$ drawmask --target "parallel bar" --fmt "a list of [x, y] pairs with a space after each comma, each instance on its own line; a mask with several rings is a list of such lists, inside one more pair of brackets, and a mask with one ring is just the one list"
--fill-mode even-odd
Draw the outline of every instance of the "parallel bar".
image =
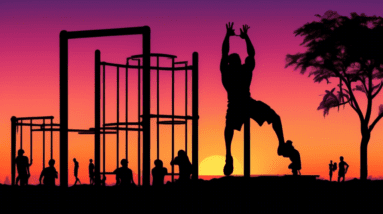
[[[15, 125], [20, 126], [36, 126], [40, 127], [44, 125], [44, 124], [35, 124], [31, 123], [33, 124], [29, 123], [18, 123]], [[52, 126], [50, 124], [45, 124], [46, 127], [47, 126]], [[53, 126], [60, 126], [58, 125], [52, 124], [54, 125]], [[31, 120], [32, 122], [32, 119]]]
[[198, 181], [198, 167], [199, 163], [198, 156], [198, 117], [199, 119], [198, 113], [199, 103], [198, 90], [199, 92], [198, 85], [198, 71], [199, 73], [198, 66], [198, 53], [194, 52], [192, 57], [193, 59], [192, 83], [192, 114], [193, 118], [192, 123], [192, 157], [193, 171], [192, 176], [193, 174], [193, 180]]
[[[94, 131], [90, 131], [88, 132], [84, 131], [82, 132], [78, 132], [78, 134], [85, 134], [83, 135], [88, 134], [90, 135], [91, 133], [92, 135], [96, 133]], [[118, 132], [106, 132], [100, 131], [100, 134], [115, 134]]]
[[[172, 92], [172, 162], [174, 159], [174, 146], [175, 142], [174, 135], [175, 130], [174, 129], [174, 121], [175, 105], [174, 107], [175, 99], [175, 88], [174, 65], [174, 59], [172, 59]], [[172, 182], [174, 182], [174, 164], [172, 164]]]
[[11, 185], [13, 186], [15, 185], [16, 171], [15, 161], [16, 157], [16, 131], [17, 125], [16, 127], [17, 119], [14, 115], [12, 118], [11, 116]]
[[141, 27], [137, 27], [121, 28], [107, 29], [93, 30], [75, 31], [67, 32], [68, 39], [86, 38], [99, 37], [113, 36], [128, 35], [142, 34], [146, 34], [148, 30], [150, 30], [151, 29], [147, 26], [143, 26]]
[[[150, 57], [162, 57], [173, 58], [177, 58], [177, 56], [173, 55], [158, 53], [150, 53]], [[128, 58], [132, 59], [135, 58], [140, 58], [144, 57], [144, 54], [140, 55], [134, 55]]]
[[[119, 72], [119, 67], [117, 67], [117, 110], [116, 108], [117, 112], [116, 111], [117, 119], [117, 124], [119, 123], [119, 75], [120, 77]], [[119, 125], [117, 125], [117, 130], [116, 141], [117, 141], [116, 146], [116, 153], [117, 153], [116, 158], [117, 162], [116, 167], [117, 169], [119, 165], [118, 166], [119, 160], [119, 133], [118, 129]]]

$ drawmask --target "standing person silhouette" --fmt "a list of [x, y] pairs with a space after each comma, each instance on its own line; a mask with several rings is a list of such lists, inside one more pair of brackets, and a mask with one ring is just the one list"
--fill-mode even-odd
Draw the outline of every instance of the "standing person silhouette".
[[164, 184], [164, 178], [165, 176], [168, 172], [167, 168], [163, 167], [163, 162], [160, 160], [158, 159], [154, 161], [155, 166], [152, 170], [153, 182], [153, 186], [163, 186]]
[[116, 169], [113, 173], [116, 174], [116, 185], [127, 186], [135, 185], [134, 181], [133, 180], [133, 175], [132, 170], [128, 168], [128, 162], [126, 159], [122, 159], [120, 163], [121, 163], [122, 167]]
[[228, 55], [229, 51], [229, 40], [230, 36], [235, 36], [232, 22], [226, 25], [227, 32], [222, 47], [222, 57], [220, 65], [220, 69], [222, 76], [222, 83], [228, 94], [228, 107], [226, 117], [226, 124], [224, 134], [226, 146], [226, 163], [224, 167], [224, 174], [227, 176], [232, 174], [233, 170], [233, 159], [231, 153], [231, 144], [234, 132], [236, 130], [240, 131], [243, 123], [250, 117], [255, 120], [261, 127], [266, 120], [270, 125], [270, 122], [278, 138], [279, 146], [277, 151], [278, 155], [287, 157], [283, 132], [280, 118], [266, 103], [252, 99], [250, 95], [250, 86], [252, 78], [253, 70], [255, 67], [255, 51], [247, 33], [249, 26], [243, 24], [243, 29], [240, 29], [240, 38], [244, 39], [246, 42], [248, 56], [245, 60], [245, 62], [242, 66], [240, 56], [236, 53]]
[[335, 161], [333, 164], [331, 159], [329, 166], [329, 171], [330, 179], [330, 183], [332, 180], [332, 176], [334, 171], [337, 170], [337, 164]]
[[54, 167], [55, 161], [56, 160], [52, 159], [48, 161], [49, 167], [44, 168], [42, 172], [41, 173], [39, 180], [41, 186], [41, 180], [44, 176], [43, 182], [45, 186], [55, 186], [55, 179], [59, 178], [58, 177], [58, 173]]
[[343, 156], [340, 156], [340, 161], [338, 165], [339, 165], [338, 176], [338, 182], [340, 182], [340, 179], [343, 178], [342, 182], [346, 181], [345, 180], [345, 174], [347, 173], [349, 166], [346, 162], [342, 161], [344, 160]]
[[20, 180], [20, 186], [28, 185], [28, 180], [30, 176], [30, 172], [29, 168], [32, 164], [32, 158], [30, 163], [28, 163], [29, 161], [28, 157], [24, 156], [23, 154], [25, 153], [23, 149], [19, 149], [18, 151], [18, 155], [15, 160], [15, 163], [17, 167], [18, 175], [16, 179], [16, 184], [17, 186]]
[[170, 164], [173, 165], [179, 165], [179, 179], [177, 179], [181, 182], [186, 182], [190, 180], [191, 171], [192, 169], [192, 165], [185, 151], [183, 150], [179, 150], [178, 152], [178, 156], [173, 159]]
[[94, 182], [95, 176], [94, 171], [95, 165], [94, 167], [93, 161], [92, 159], [88, 160], [90, 161], [89, 165], [88, 169], [89, 167], [90, 186], [91, 185], [93, 185], [95, 181]]
[[73, 159], [74, 163], [74, 175], [76, 179], [75, 183], [73, 184], [76, 185], [77, 183], [78, 181], [81, 185], [81, 183], [78, 177], [78, 172], [79, 164], [76, 159], [76, 158]]

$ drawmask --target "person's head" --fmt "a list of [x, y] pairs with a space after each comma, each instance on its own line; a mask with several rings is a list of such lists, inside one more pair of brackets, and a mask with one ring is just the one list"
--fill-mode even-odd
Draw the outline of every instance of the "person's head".
[[76, 158], [73, 158], [73, 161], [76, 162]]
[[19, 149], [18, 151], [18, 155], [21, 156], [25, 153], [23, 149]]
[[340, 161], [343, 161], [344, 160], [343, 156], [340, 156]]
[[229, 64], [229, 66], [234, 67], [239, 67], [241, 65], [241, 61], [240, 57], [237, 53], [233, 53], [231, 54], [230, 54], [228, 58]]
[[162, 168], [163, 166], [163, 162], [160, 160], [158, 159], [154, 161], [155, 166], [158, 167]]
[[181, 157], [182, 157], [186, 156], [186, 152], [183, 150], [179, 150], [178, 152], [178, 156]]
[[92, 159], [89, 160], [91, 164], [93, 161]]
[[330, 160], [331, 165], [332, 164], [332, 160]]
[[123, 167], [126, 167], [128, 165], [128, 161], [126, 159], [122, 159], [121, 162], [120, 162]]
[[49, 166], [53, 167], [55, 163], [55, 160], [54, 159], [50, 159], [48, 163], [49, 165]]

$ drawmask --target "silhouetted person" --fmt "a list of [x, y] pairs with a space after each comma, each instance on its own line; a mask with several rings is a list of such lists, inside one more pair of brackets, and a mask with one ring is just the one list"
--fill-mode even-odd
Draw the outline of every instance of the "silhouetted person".
[[220, 68], [222, 76], [222, 83], [228, 94], [228, 107], [226, 117], [226, 125], [224, 133], [226, 146], [226, 163], [224, 169], [224, 174], [228, 176], [233, 173], [233, 159], [231, 155], [231, 144], [234, 132], [236, 130], [240, 131], [243, 123], [250, 117], [255, 120], [261, 127], [266, 120], [270, 125], [270, 122], [278, 138], [279, 144], [278, 151], [278, 155], [286, 156], [285, 150], [283, 145], [285, 144], [283, 134], [282, 126], [280, 118], [268, 105], [260, 101], [257, 101], [251, 98], [250, 93], [250, 86], [252, 78], [253, 70], [255, 66], [255, 50], [247, 34], [248, 26], [244, 24], [243, 29], [240, 29], [240, 37], [246, 41], [248, 57], [245, 59], [245, 63], [242, 66], [241, 60], [238, 54], [234, 53], [229, 56], [229, 36], [235, 36], [232, 22], [226, 25], [227, 31], [222, 48], [222, 57], [220, 65]]
[[42, 172], [41, 173], [39, 180], [41, 186], [41, 180], [44, 176], [43, 182], [45, 186], [55, 186], [55, 179], [59, 178], [58, 177], [58, 173], [54, 167], [55, 161], [56, 160], [52, 159], [48, 161], [49, 167], [44, 168]]
[[181, 182], [189, 181], [192, 170], [192, 166], [190, 161], [185, 151], [183, 150], [179, 150], [178, 152], [178, 156], [173, 160], [171, 161], [171, 165], [178, 165], [179, 167], [179, 179], [177, 179]]
[[126, 159], [122, 159], [121, 162], [122, 167], [116, 169], [113, 173], [116, 174], [116, 187], [117, 185], [124, 186], [128, 186], [135, 185], [134, 181], [133, 180], [133, 175], [132, 170], [128, 168], [128, 162]]
[[24, 156], [23, 154], [25, 153], [23, 149], [19, 149], [18, 151], [18, 155], [15, 160], [15, 165], [16, 163], [18, 173], [18, 177], [16, 179], [16, 183], [17, 185], [20, 180], [20, 184], [21, 186], [28, 185], [28, 180], [30, 176], [30, 172], [29, 168], [32, 164], [32, 158], [30, 164], [28, 157]]
[[163, 162], [160, 160], [158, 159], [154, 161], [155, 166], [152, 170], [153, 182], [153, 186], [160, 186], [164, 185], [164, 178], [167, 173], [168, 173], [167, 168], [163, 167]]
[[338, 182], [340, 182], [340, 179], [343, 178], [342, 182], [346, 181], [345, 180], [345, 174], [346, 174], [349, 167], [349, 166], [346, 162], [342, 161], [344, 160], [343, 156], [340, 156], [340, 159], [338, 173]]
[[289, 140], [287, 141], [285, 146], [286, 150], [289, 149], [287, 150], [289, 151], [285, 151], [287, 155], [290, 159], [292, 163], [287, 167], [290, 169], [291, 169], [294, 176], [301, 175], [300, 171], [301, 169], [301, 161], [299, 152], [293, 147], [292, 143], [293, 142]]
[[330, 183], [332, 180], [332, 176], [334, 171], [337, 170], [337, 164], [335, 161], [333, 164], [331, 159], [329, 166], [329, 171], [330, 179]]
[[73, 159], [74, 163], [74, 175], [76, 179], [75, 183], [73, 184], [76, 185], [77, 183], [78, 181], [81, 185], [81, 183], [78, 177], [78, 172], [79, 164], [76, 160], [76, 158]]
[[94, 167], [93, 161], [94, 160], [90, 159], [89, 167], [89, 171], [90, 185], [93, 185], [95, 182], [95, 175], [94, 171], [95, 165]]

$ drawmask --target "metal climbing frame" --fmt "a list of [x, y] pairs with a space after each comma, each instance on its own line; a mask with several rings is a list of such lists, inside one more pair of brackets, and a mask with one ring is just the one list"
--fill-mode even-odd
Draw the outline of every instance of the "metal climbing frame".
[[[135, 55], [127, 58], [126, 65], [113, 63], [101, 62], [101, 54], [99, 50], [95, 50], [95, 56], [96, 80], [99, 81], [97, 76], [98, 70], [102, 65], [102, 103], [103, 107], [102, 114], [102, 126], [100, 125], [100, 130], [112, 130], [116, 131], [116, 140], [117, 144], [116, 149], [116, 168], [119, 164], [119, 131], [125, 131], [125, 158], [128, 159], [128, 150], [130, 142], [128, 144], [128, 132], [133, 131], [138, 132], [137, 140], [138, 156], [138, 184], [141, 185], [141, 134], [150, 136], [150, 129], [145, 130], [141, 119], [148, 116], [141, 113], [141, 96], [144, 96], [141, 92], [141, 70], [143, 66], [141, 64], [144, 55]], [[159, 125], [172, 125], [172, 159], [174, 159], [174, 125], [185, 125], [185, 147], [186, 153], [188, 144], [187, 139], [187, 121], [192, 119], [192, 159], [194, 168], [192, 173], [195, 173], [194, 179], [198, 179], [198, 63], [198, 57], [197, 53], [193, 53], [193, 66], [188, 66], [186, 62], [175, 62], [176, 56], [165, 54], [153, 54], [149, 57], [155, 57], [157, 62], [156, 66], [151, 66], [149, 70], [156, 70], [157, 78], [157, 110], [156, 114], [149, 114], [148, 118], [156, 118], [157, 132], [157, 159], [159, 159], [160, 149], [160, 133]], [[111, 66], [116, 68], [117, 74], [117, 97], [116, 101], [117, 105], [116, 113], [117, 117], [115, 123], [105, 123], [105, 116], [106, 108], [105, 99], [105, 81], [106, 75], [105, 70], [105, 66]], [[159, 86], [160, 71], [172, 71], [172, 114], [168, 115], [160, 114], [160, 110], [159, 106], [160, 100], [160, 84]], [[175, 71], [185, 71], [185, 115], [174, 115], [175, 109], [174, 83], [175, 85], [174, 75]], [[128, 118], [129, 99], [128, 94], [129, 85], [128, 83], [129, 73], [134, 72], [137, 68], [137, 88], [137, 101], [137, 121], [129, 121]], [[120, 122], [120, 68], [125, 68], [125, 121]], [[188, 84], [188, 70], [192, 72], [192, 115], [187, 115], [188, 103], [187, 88]], [[99, 175], [113, 174], [105, 171], [105, 135], [103, 135], [103, 170]], [[160, 67], [160, 58], [172, 59], [172, 67]], [[150, 165], [143, 169], [143, 179], [144, 185], [149, 179], [145, 176], [150, 175]], [[101, 89], [100, 84], [97, 82], [95, 84], [96, 95]], [[172, 172], [168, 175], [172, 175], [172, 181], [174, 181], [174, 166], [172, 166]], [[136, 61], [138, 65], [131, 65], [130, 61]], [[183, 64], [185, 67], [174, 67], [179, 64]], [[161, 122], [159, 118], [163, 119], [170, 118], [170, 121], [162, 120]], [[102, 112], [95, 112], [96, 118]], [[143, 163], [151, 161], [143, 158]], [[135, 128], [130, 126], [139, 126]], [[145, 146], [143, 149], [145, 155]]]
[[[100, 37], [127, 35], [142, 35], [142, 55], [135, 57], [142, 59], [142, 67], [143, 71], [142, 80], [142, 85], [143, 89], [142, 96], [142, 120], [140, 123], [143, 135], [143, 179], [142, 177], [143, 185], [148, 186], [150, 185], [150, 118], [157, 117], [161, 115], [152, 115], [150, 111], [150, 68], [150, 29], [148, 26], [138, 27], [109, 29], [78, 31], [69, 32], [64, 30], [60, 32], [60, 185], [63, 187], [68, 187], [68, 96], [68, 41], [71, 39]], [[198, 179], [198, 52], [193, 53], [193, 65], [188, 67], [192, 72], [193, 81], [192, 88], [192, 98], [193, 102], [192, 107], [192, 148], [193, 152], [192, 157], [194, 179]], [[95, 181], [96, 185], [100, 185], [100, 154], [101, 120], [100, 115], [101, 111], [100, 77], [100, 66], [95, 66], [95, 125], [93, 130], [95, 137], [95, 171], [96, 177]], [[100, 61], [100, 55], [96, 53], [96, 63]], [[120, 129], [123, 127], [117, 127], [112, 130]], [[104, 123], [103, 130], [107, 129]], [[170, 68], [171, 69], [178, 70], [175, 68]], [[125, 128], [127, 131], [129, 128]]]

